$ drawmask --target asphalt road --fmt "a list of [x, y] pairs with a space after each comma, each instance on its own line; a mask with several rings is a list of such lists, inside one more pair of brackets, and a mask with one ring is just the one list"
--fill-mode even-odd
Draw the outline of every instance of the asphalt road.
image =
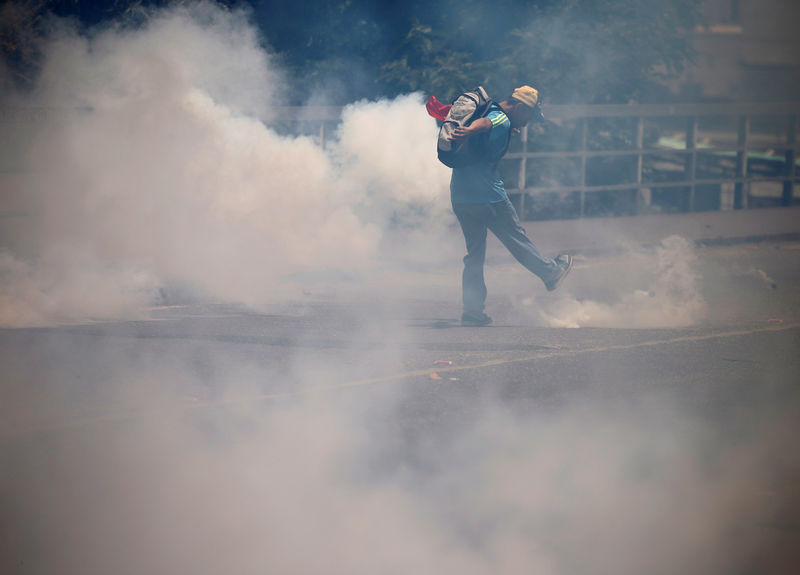
[[[359, 292], [280, 303], [258, 312], [220, 303], [196, 303], [152, 309], [148, 320], [0, 331], [0, 433], [5, 519], [0, 536], [4, 573], [77, 572], [99, 572], [115, 562], [94, 556], [98, 545], [125, 548], [98, 526], [108, 521], [76, 483], [104, 489], [103, 464], [122, 467], [143, 457], [156, 476], [174, 480], [173, 452], [154, 462], [140, 454], [161, 441], [149, 432], [177, 424], [196, 439], [233, 450], [254, 421], [282, 421], [293, 433], [275, 433], [296, 450], [316, 451], [294, 435], [300, 428], [334, 439], [344, 427], [358, 438], [344, 465], [368, 486], [389, 484], [433, 510], [424, 527], [462, 543], [465, 550], [509, 531], [517, 541], [535, 541], [552, 573], [788, 573], [800, 570], [800, 453], [796, 445], [800, 423], [800, 243], [769, 242], [697, 248], [695, 289], [658, 280], [647, 283], [628, 253], [580, 257], [563, 293], [547, 294], [501, 255], [488, 269], [492, 327], [458, 327], [456, 268], [419, 274], [414, 292], [387, 297]], [[202, 572], [216, 563], [180, 545], [169, 565]], [[484, 555], [463, 551], [466, 563], [507, 566], [494, 547]], [[47, 482], [55, 482], [62, 497], [76, 502], [68, 513], [53, 512]], [[128, 570], [163, 568], [157, 559], [140, 564], [141, 554]], [[420, 551], [420, 561], [436, 573], [447, 568]], [[314, 471], [320, 491], [332, 482], [327, 469]], [[155, 557], [162, 548], [145, 540], [137, 548]], [[559, 327], [560, 315], [588, 326], [575, 329]], [[274, 556], [252, 552], [253, 562], [268, 565]], [[509, 475], [528, 480], [531, 493], [508, 480]], [[521, 567], [530, 562], [525, 553], [508, 550]], [[325, 423], [332, 414], [347, 414], [347, 424]], [[129, 489], [148, 493], [148, 481], [136, 480]], [[364, 502], [357, 497], [347, 504], [359, 514]], [[65, 542], [58, 539], [59, 528], [75, 531]], [[674, 264], [654, 271], [669, 280]], [[293, 468], [298, 482], [306, 481], [305, 471]], [[127, 509], [113, 520], [125, 525]], [[210, 510], [200, 521], [215, 522]], [[528, 522], [547, 515], [549, 523]]]

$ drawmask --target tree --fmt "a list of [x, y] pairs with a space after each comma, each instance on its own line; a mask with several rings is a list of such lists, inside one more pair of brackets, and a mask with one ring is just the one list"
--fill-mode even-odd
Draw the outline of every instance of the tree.
[[[327, 103], [334, 104], [419, 90], [446, 100], [480, 83], [498, 98], [508, 94], [515, 85], [530, 83], [539, 88], [550, 102], [622, 102], [651, 99], [657, 95], [660, 76], [676, 73], [693, 58], [688, 33], [698, 23], [701, 0], [495, 0], [490, 3], [480, 0], [385, 0], [320, 0], [310, 4], [289, 0], [215, 0], [228, 8], [245, 7], [262, 32], [266, 47], [274, 53], [294, 83], [287, 89], [286, 100], [295, 104], [307, 103], [313, 93], [326, 93]], [[29, 82], [35, 76], [42, 18], [48, 12], [77, 19], [84, 26], [120, 19], [133, 26], [147, 19], [150, 8], [195, 0], [99, 0], [91, 3], [77, 0], [7, 0], [0, 10], [0, 37], [5, 64], [17, 78]]]
[[413, 25], [405, 43], [401, 45], [394, 60], [384, 66], [381, 79], [394, 90], [418, 89], [452, 98], [452, 92], [441, 93], [441, 85], [458, 86], [458, 92], [472, 85], [465, 85], [464, 76], [469, 76], [473, 83], [485, 83], [492, 93], [506, 95], [517, 85], [530, 82], [542, 90], [551, 101], [591, 103], [652, 99], [663, 77], [680, 71], [694, 56], [687, 33], [699, 21], [701, 0], [579, 0], [526, 2], [507, 0], [501, 5], [469, 2], [443, 2], [443, 13], [458, 14], [456, 3], [470, 16], [450, 21], [450, 27], [439, 24]]
[[46, 0], [31, 0], [27, 2], [6, 2], [0, 6], [0, 48], [2, 55], [2, 65], [9, 72], [11, 83], [22, 84], [28, 84], [32, 82], [33, 72], [38, 64], [39, 54], [37, 48], [37, 44], [41, 37], [41, 20], [47, 4]]
[[447, 100], [451, 100], [474, 84], [486, 82], [482, 63], [473, 61], [469, 52], [446, 48], [447, 39], [441, 34], [433, 31], [432, 27], [416, 23], [410, 30], [399, 46], [399, 57], [383, 66], [378, 81], [382, 83], [390, 93], [414, 91], [423, 91], [430, 94], [436, 94]]
[[661, 79], [681, 71], [694, 55], [687, 32], [693, 29], [700, 16], [698, 0], [572, 0], [542, 8], [535, 7], [528, 24], [511, 31], [512, 41], [502, 69], [513, 79], [512, 84], [522, 82], [527, 78], [534, 78], [553, 99], [561, 103], [624, 103], [657, 97]]

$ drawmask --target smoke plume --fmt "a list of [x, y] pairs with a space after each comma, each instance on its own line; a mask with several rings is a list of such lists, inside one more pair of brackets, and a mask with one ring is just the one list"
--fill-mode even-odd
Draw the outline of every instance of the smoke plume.
[[[537, 300], [531, 298], [523, 299], [520, 306], [539, 322], [552, 327], [610, 327], [633, 328], [684, 327], [700, 323], [705, 317], [706, 305], [700, 289], [697, 257], [691, 243], [680, 236], [669, 236], [653, 249], [631, 249], [622, 256], [624, 263], [623, 267], [609, 263], [606, 270], [599, 264], [583, 273], [578, 281], [583, 283], [578, 289], [584, 288], [588, 295], [578, 298], [566, 295], [553, 299], [542, 297]], [[606, 288], [606, 293], [601, 295], [597, 293], [599, 284]]]
[[[616, 575], [755, 572], [756, 566], [786, 565], [795, 546], [773, 546], [776, 531], [788, 540], [796, 534], [796, 515], [782, 469], [796, 469], [797, 399], [774, 410], [735, 411], [719, 426], [684, 408], [681, 395], [646, 390], [609, 401], [597, 393], [624, 368], [595, 349], [591, 365], [572, 363], [543, 383], [537, 375], [511, 381], [500, 362], [437, 381], [409, 370], [436, 352], [511, 355], [505, 341], [469, 340], [463, 349], [441, 329], [415, 327], [385, 299], [445, 301], [430, 294], [440, 289], [457, 309], [462, 238], [448, 209], [448, 173], [433, 153], [437, 125], [426, 115], [420, 93], [347, 106], [337, 132], [324, 146], [313, 137], [287, 135], [280, 106], [283, 76], [245, 16], [203, 3], [155, 12], [142, 27], [79, 31], [68, 23], [53, 21], [41, 77], [26, 104], [45, 108], [47, 121], [8, 123], [26, 173], [1, 180], [4, 218], [0, 256], [0, 326], [18, 328], [149, 317], [148, 306], [170, 302], [173, 295], [264, 308], [320, 289], [354, 291], [357, 304], [267, 318], [254, 314], [158, 322], [111, 322], [46, 329], [0, 329], [0, 572], [26, 574], [361, 574], [612, 573]], [[518, 304], [522, 320], [552, 326], [686, 326], [704, 314], [693, 250], [686, 240], [672, 236], [654, 250], [634, 251], [623, 263], [624, 273], [594, 268], [606, 281], [607, 293], [592, 291], [582, 260], [560, 292]], [[753, 401], [797, 396], [783, 388], [798, 366], [793, 362], [759, 364]], [[557, 394], [572, 373], [589, 373], [581, 399]], [[509, 400], [515, 387], [526, 386], [529, 402]], [[517, 350], [536, 345], [514, 341]]]
[[54, 322], [133, 316], [165, 285], [187, 286], [205, 298], [259, 306], [302, 290], [291, 278], [312, 270], [341, 270], [357, 275], [379, 260], [384, 232], [399, 220], [415, 228], [446, 205], [448, 172], [420, 142], [435, 142], [436, 125], [422, 107], [420, 94], [389, 101], [357, 103], [345, 109], [337, 140], [325, 149], [308, 137], [281, 136], [270, 125], [282, 121], [279, 110], [282, 77], [244, 17], [202, 3], [191, 8], [178, 8], [155, 15], [143, 27], [131, 30], [114, 28], [83, 35], [63, 23], [54, 24], [34, 104], [49, 109], [49, 120], [37, 127], [23, 162], [35, 172], [7, 192], [27, 220], [3, 251], [1, 276], [4, 298], [0, 319], [4, 325], [37, 325]]

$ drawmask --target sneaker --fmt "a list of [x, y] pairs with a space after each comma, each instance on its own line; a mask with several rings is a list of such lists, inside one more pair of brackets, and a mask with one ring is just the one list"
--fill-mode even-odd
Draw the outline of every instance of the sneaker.
[[461, 321], [462, 326], [483, 326], [488, 325], [492, 322], [492, 318], [482, 312], [474, 313], [463, 312], [462, 316]]
[[557, 274], [554, 278], [547, 282], [545, 284], [548, 291], [552, 291], [558, 288], [560, 284], [572, 268], [573, 262], [572, 256], [568, 254], [561, 254], [555, 257], [555, 261], [559, 269]]

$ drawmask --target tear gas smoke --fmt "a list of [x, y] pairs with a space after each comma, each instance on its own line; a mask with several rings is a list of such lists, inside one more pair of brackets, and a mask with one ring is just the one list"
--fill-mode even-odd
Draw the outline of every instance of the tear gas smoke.
[[[620, 277], [618, 268], [613, 270], [614, 278], [610, 279], [598, 266], [590, 270], [591, 282], [597, 284], [605, 282], [615, 287], [610, 298], [587, 298], [576, 299], [565, 294], [554, 300], [543, 298], [535, 301], [531, 298], [523, 300], [523, 307], [540, 322], [553, 327], [626, 327], [630, 328], [685, 327], [699, 323], [705, 317], [706, 305], [699, 286], [699, 275], [696, 270], [697, 257], [691, 243], [678, 235], [665, 238], [655, 249], [632, 248], [624, 254], [626, 277]], [[574, 285], [565, 292], [587, 286]]]
[[[284, 79], [244, 17], [203, 3], [159, 13], [137, 30], [113, 28], [82, 35], [63, 23], [54, 23], [33, 103], [50, 108], [51, 120], [36, 126], [15, 125], [30, 143], [22, 163], [35, 171], [20, 179], [3, 179], [4, 196], [22, 220], [4, 235], [0, 255], [0, 326], [31, 326], [101, 319], [142, 317], [147, 306], [162, 301], [165, 289], [215, 300], [259, 307], [344, 282], [351, 288], [407, 293], [408, 277], [402, 273], [415, 266], [452, 266], [455, 282], [462, 243], [448, 205], [448, 172], [424, 143], [435, 141], [436, 124], [426, 114], [418, 93], [387, 101], [355, 103], [344, 110], [336, 137], [324, 149], [309, 137], [282, 136], [272, 129]], [[651, 275], [641, 287], [612, 304], [589, 298], [521, 302], [538, 320], [553, 326], [688, 326], [700, 317], [703, 302], [693, 286], [691, 247], [671, 238], [652, 261], [645, 255], [631, 257], [630, 267]]]
[[52, 34], [35, 100], [37, 105], [72, 109], [36, 132], [25, 163], [37, 171], [15, 194], [29, 220], [25, 231], [12, 239], [1, 260], [4, 299], [0, 321], [6, 325], [30, 325], [87, 318], [108, 318], [134, 315], [160, 285], [187, 285], [206, 297], [257, 305], [297, 292], [291, 275], [317, 269], [341, 269], [358, 273], [377, 261], [384, 229], [406, 209], [422, 220], [446, 205], [448, 172], [420, 142], [435, 140], [436, 124], [426, 115], [418, 94], [390, 101], [356, 104], [344, 111], [339, 140], [327, 151], [307, 137], [282, 137], [263, 123], [273, 121], [281, 90], [281, 76], [242, 17], [202, 4], [190, 9], [176, 9], [152, 18], [144, 28], [135, 30], [110, 29], [85, 37], [61, 24]]
[[[555, 414], [545, 409], [524, 416], [488, 393], [466, 408], [429, 406], [419, 387], [361, 386], [363, 393], [313, 394], [313, 390], [403, 368], [409, 333], [372, 319], [367, 309], [357, 321], [329, 329], [345, 335], [330, 348], [316, 341], [237, 343], [151, 336], [139, 324], [46, 330], [0, 330], [3, 371], [0, 434], [0, 572], [33, 574], [156, 573], [509, 573], [730, 573], [757, 560], [765, 547], [749, 526], [765, 499], [756, 489], [769, 481], [762, 444], [785, 446], [797, 427], [779, 416], [725, 441], [667, 399], [621, 411], [570, 405]], [[139, 29], [113, 28], [81, 35], [64, 23], [55, 23], [33, 104], [63, 110], [31, 135], [25, 162], [35, 172], [2, 182], [4, 197], [22, 216], [3, 230], [0, 257], [0, 325], [21, 327], [135, 316], [173, 285], [212, 299], [261, 306], [297, 294], [312, 272], [341, 272], [373, 288], [378, 297], [419, 294], [431, 285], [409, 289], [408, 266], [452, 263], [455, 299], [462, 238], [447, 219], [447, 171], [433, 155], [436, 128], [416, 94], [346, 108], [336, 139], [323, 149], [313, 138], [281, 136], [275, 129], [282, 77], [243, 16], [202, 4], [160, 11]], [[633, 254], [629, 294], [604, 305], [561, 297], [536, 302], [545, 310], [537, 319], [550, 325], [686, 325], [703, 312], [689, 244], [671, 237], [654, 253]], [[273, 401], [245, 400], [269, 392]]]
[[[376, 362], [400, 365], [396, 346], [348, 350], [350, 362], [313, 366], [321, 351], [310, 347], [288, 360], [266, 361], [240, 345], [229, 349], [198, 344], [94, 336], [38, 340], [39, 366], [27, 364], [13, 353], [14, 343], [28, 340], [24, 330], [16, 340], [5, 335], [6, 387], [17, 389], [26, 399], [2, 418], [0, 564], [4, 572], [38, 573], [262, 573], [368, 574], [386, 571], [429, 573], [617, 573], [625, 575], [686, 571], [723, 575], [750, 564], [788, 564], [785, 559], [761, 556], [771, 550], [760, 521], [785, 520], [792, 526], [786, 500], [765, 488], [786, 492], [770, 463], [794, 464], [791, 446], [798, 420], [776, 415], [739, 423], [730, 437], [661, 394], [604, 406], [574, 402], [555, 413], [543, 406], [527, 412], [486, 394], [471, 406], [432, 408], [414, 397], [424, 393], [417, 384], [398, 390], [380, 386], [359, 389], [359, 393], [295, 395], [280, 401], [240, 401], [266, 381], [292, 378], [299, 389], [348, 378]], [[83, 412], [76, 424], [12, 435], [15, 419], [51, 424]], [[111, 419], [84, 406], [110, 402], [123, 404]], [[213, 388], [200, 404], [182, 404], [181, 393]], [[396, 409], [406, 410], [405, 419], [396, 420]], [[28, 378], [37, 372], [35, 391]]]

